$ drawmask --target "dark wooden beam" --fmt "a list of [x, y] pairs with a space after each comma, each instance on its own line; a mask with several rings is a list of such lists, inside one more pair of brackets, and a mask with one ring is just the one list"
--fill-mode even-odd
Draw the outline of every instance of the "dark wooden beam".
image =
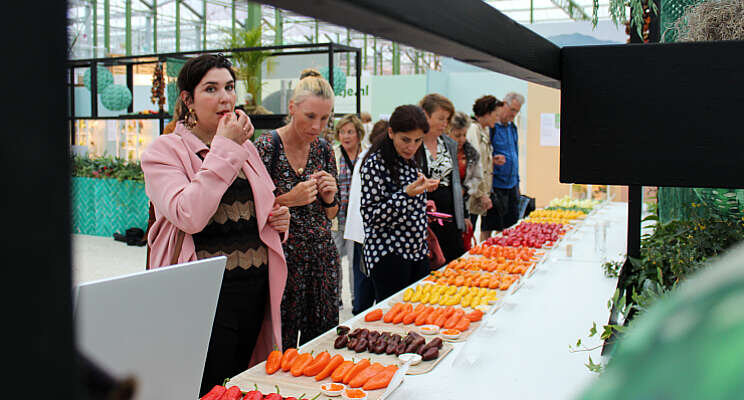
[[480, 0], [462, 0], [456, 3], [442, 0], [416, 0], [396, 1], [360, 0], [264, 0], [260, 2], [308, 16], [438, 54], [455, 58], [464, 62], [538, 84], [556, 88], [560, 88], [560, 48]]

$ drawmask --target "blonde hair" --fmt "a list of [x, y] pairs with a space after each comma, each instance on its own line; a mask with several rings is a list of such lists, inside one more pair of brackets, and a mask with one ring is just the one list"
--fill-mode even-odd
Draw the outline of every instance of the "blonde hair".
[[[324, 78], [310, 75], [301, 79], [295, 88], [289, 102], [299, 105], [308, 98], [314, 96], [326, 100], [330, 100], [333, 105], [335, 99], [333, 90], [328, 82]], [[290, 113], [285, 119], [286, 124], [290, 124], [292, 121], [292, 117]], [[332, 111], [329, 120], [329, 124], [332, 124], [333, 115]]]
[[339, 137], [341, 128], [349, 123], [353, 124], [358, 136], [360, 143], [364, 137], [365, 133], [364, 127], [360, 119], [356, 115], [352, 114], [348, 114], [342, 118], [336, 123], [334, 131], [334, 137], [336, 140], [340, 140]]
[[334, 103], [334, 92], [327, 80], [321, 77], [315, 76], [308, 76], [300, 80], [291, 97], [290, 101], [294, 102], [296, 105], [301, 103], [306, 99], [311, 96], [319, 97], [325, 100], [330, 100]]
[[302, 71], [300, 75], [300, 80], [301, 80], [307, 77], [319, 77], [323, 78], [319, 71], [313, 68], [307, 68], [303, 70]]

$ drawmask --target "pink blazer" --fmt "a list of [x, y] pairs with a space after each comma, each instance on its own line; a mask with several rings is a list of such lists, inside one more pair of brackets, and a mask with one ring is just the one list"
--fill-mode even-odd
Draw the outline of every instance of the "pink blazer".
[[[287, 276], [287, 268], [279, 233], [268, 225], [267, 221], [275, 200], [273, 192], [275, 187], [254, 145], [248, 140], [241, 146], [229, 139], [219, 136], [214, 137], [210, 149], [179, 121], [173, 134], [157, 137], [142, 154], [141, 165], [144, 173], [146, 193], [154, 206], [156, 219], [149, 232], [148, 241], [151, 248], [150, 269], [167, 265], [171, 260], [176, 242], [176, 236], [179, 229], [185, 232], [178, 264], [197, 260], [192, 234], [202, 231], [216, 211], [223, 195], [242, 169], [252, 188], [260, 238], [268, 250], [269, 280], [269, 300], [259, 336], [250, 362], [251, 366], [265, 360], [275, 344], [281, 351], [281, 322], [280, 307]], [[209, 150], [203, 161], [196, 155], [203, 150]]]

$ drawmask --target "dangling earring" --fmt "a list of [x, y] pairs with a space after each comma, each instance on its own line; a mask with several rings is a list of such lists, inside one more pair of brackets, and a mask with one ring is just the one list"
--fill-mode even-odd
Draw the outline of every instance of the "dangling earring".
[[184, 123], [189, 129], [193, 129], [196, 126], [197, 122], [197, 117], [195, 111], [191, 108], [190, 107], [187, 113]]

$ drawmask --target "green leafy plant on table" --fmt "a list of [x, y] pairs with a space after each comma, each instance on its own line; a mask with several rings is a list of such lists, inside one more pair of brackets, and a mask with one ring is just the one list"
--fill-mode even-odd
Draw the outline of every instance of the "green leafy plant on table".
[[[691, 208], [700, 210], [699, 214], [688, 219], [671, 221], [667, 223], [653, 225], [652, 232], [642, 235], [640, 259], [630, 259], [631, 263], [623, 287], [618, 288], [607, 304], [609, 310], [616, 307], [623, 323], [614, 325], [604, 325], [599, 329], [595, 321], [587, 337], [593, 337], [599, 334], [599, 338], [603, 341], [610, 339], [615, 331], [616, 340], [632, 323], [633, 319], [673, 290], [690, 275], [707, 266], [708, 262], [744, 239], [744, 218], [741, 219], [719, 214], [713, 214], [701, 204], [693, 203]], [[621, 263], [611, 262], [602, 265], [608, 278], [618, 274]], [[574, 345], [568, 345], [571, 352], [594, 350], [602, 345], [591, 347], [583, 346], [580, 338]], [[602, 366], [589, 358], [587, 366], [592, 372], [601, 372]], [[652, 207], [653, 213], [643, 221], [658, 221], [658, 208]]]
[[80, 177], [97, 178], [101, 179], [108, 178], [116, 179], [120, 181], [126, 180], [139, 181], [144, 181], [144, 176], [139, 162], [131, 162], [121, 158], [105, 155], [105, 156], [93, 158], [78, 156], [72, 156], [72, 162], [73, 166], [72, 177]]

